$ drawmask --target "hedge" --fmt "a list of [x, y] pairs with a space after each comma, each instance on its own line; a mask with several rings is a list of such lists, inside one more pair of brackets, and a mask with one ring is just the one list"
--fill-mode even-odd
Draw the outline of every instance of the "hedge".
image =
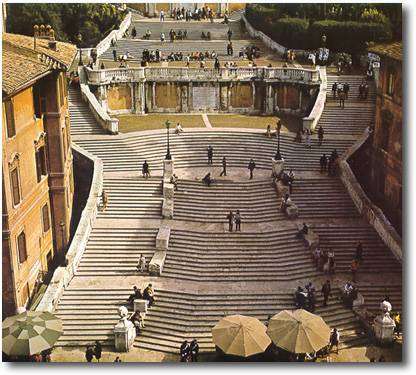
[[308, 20], [300, 18], [282, 18], [273, 23], [270, 35], [272, 39], [288, 48], [300, 49], [307, 48], [309, 23]]

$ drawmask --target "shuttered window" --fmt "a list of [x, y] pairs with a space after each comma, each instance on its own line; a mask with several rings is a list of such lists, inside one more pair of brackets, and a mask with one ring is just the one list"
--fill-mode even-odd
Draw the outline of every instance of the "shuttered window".
[[42, 215], [43, 227], [43, 231], [45, 232], [49, 231], [50, 227], [50, 223], [49, 210], [48, 204], [45, 204], [42, 208]]
[[21, 232], [17, 238], [18, 254], [19, 259], [19, 263], [22, 263], [26, 261], [27, 259], [27, 253], [26, 244], [25, 233], [23, 232]]
[[12, 191], [13, 201], [14, 206], [19, 204], [21, 200], [20, 189], [19, 176], [18, 169], [17, 167], [13, 169], [12, 169], [10, 173]]

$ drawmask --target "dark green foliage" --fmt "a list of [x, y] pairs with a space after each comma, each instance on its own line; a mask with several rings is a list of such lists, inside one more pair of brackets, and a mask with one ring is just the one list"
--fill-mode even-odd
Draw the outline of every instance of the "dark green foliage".
[[51, 25], [58, 40], [71, 42], [78, 44], [78, 34], [81, 33], [82, 37], [81, 47], [93, 47], [112, 30], [118, 27], [124, 16], [124, 13], [118, 10], [115, 5], [110, 4], [64, 3], [15, 3], [11, 4], [7, 4], [7, 31], [14, 33], [33, 36], [33, 25], [38, 24]]
[[307, 46], [308, 32], [309, 23], [307, 20], [300, 18], [282, 18], [274, 22], [271, 31], [271, 38], [279, 43], [284, 45], [289, 48], [306, 48]]

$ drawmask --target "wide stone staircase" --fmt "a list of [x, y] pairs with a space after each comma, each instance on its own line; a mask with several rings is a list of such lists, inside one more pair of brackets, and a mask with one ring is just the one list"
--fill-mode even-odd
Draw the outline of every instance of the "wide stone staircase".
[[106, 176], [103, 187], [108, 195], [108, 204], [106, 210], [99, 214], [99, 218], [112, 219], [134, 218], [139, 219], [160, 219], [162, 206], [162, 181], [160, 177], [153, 177], [146, 179], [142, 177], [110, 177]]
[[[144, 349], [148, 349], [174, 353], [178, 353], [180, 345], [184, 339], [197, 339], [199, 343], [201, 352], [214, 351], [211, 334], [211, 329], [224, 315], [239, 314], [253, 316], [265, 322], [269, 315], [273, 315], [284, 309], [294, 309], [292, 291], [263, 292], [259, 293], [248, 292], [240, 293], [225, 291], [221, 292], [197, 292], [193, 293], [165, 290], [155, 290], [155, 296], [156, 304], [150, 308], [146, 318], [146, 324], [141, 334], [136, 340], [134, 346]], [[100, 289], [90, 289], [68, 288], [59, 303], [56, 314], [63, 322], [64, 333], [58, 341], [57, 346], [75, 346], [92, 344], [95, 340], [99, 340], [103, 345], [113, 345], [114, 339], [113, 328], [118, 320], [118, 307], [125, 305], [131, 290], [118, 288]], [[361, 330], [357, 320], [351, 311], [346, 309], [339, 300], [341, 294], [334, 290], [327, 307], [322, 307], [321, 295], [317, 294], [317, 308], [315, 312], [323, 317], [327, 324], [340, 330], [341, 336], [341, 347], [347, 347], [361, 345], [366, 342], [365, 337], [358, 334]]]
[[370, 311], [375, 314], [380, 314], [380, 303], [384, 298], [388, 297], [392, 305], [392, 311], [402, 313], [403, 308], [402, 303], [402, 284], [396, 282], [394, 283], [390, 283], [380, 284], [382, 283], [368, 285], [370, 284], [359, 283], [358, 287], [360, 291], [364, 298], [364, 307]]
[[[271, 159], [276, 154], [277, 142], [275, 138], [269, 139], [263, 134], [258, 132], [226, 130], [199, 131], [186, 129], [180, 136], [172, 136], [170, 142], [170, 149], [176, 168], [207, 167], [207, 148], [210, 144], [214, 150], [213, 166], [221, 168], [222, 157], [227, 156], [227, 168], [247, 168], [250, 159], [254, 158], [257, 168], [271, 170]], [[166, 152], [166, 140], [163, 131], [158, 131], [153, 133], [145, 134], [139, 136], [130, 134], [125, 135], [121, 138], [108, 137], [104, 140], [100, 138], [90, 137], [77, 140], [79, 145], [103, 160], [105, 171], [128, 171], [140, 168], [142, 164], [146, 159], [152, 171], [161, 171], [163, 162]], [[307, 149], [305, 145], [293, 142], [294, 134], [281, 133], [281, 152], [285, 160], [286, 168], [301, 171], [320, 171], [319, 160], [323, 153], [329, 154], [335, 149], [341, 154], [354, 143], [354, 139], [328, 139], [319, 147], [316, 139], [312, 139], [312, 149]]]
[[334, 224], [328, 224], [316, 225], [314, 230], [319, 236], [320, 246], [322, 250], [327, 250], [331, 249], [335, 252], [336, 272], [349, 272], [351, 263], [355, 255], [356, 248], [358, 241], [361, 241], [363, 248], [363, 261], [359, 267], [358, 274], [368, 274], [401, 273], [401, 265], [386, 246], [372, 227], [364, 223], [344, 223], [340, 225]]
[[[328, 75], [327, 101], [318, 125], [322, 126], [326, 135], [351, 135], [360, 136], [368, 126], [374, 124], [375, 108], [376, 95], [375, 94], [375, 86], [373, 82], [369, 82], [369, 94], [366, 100], [362, 100], [358, 99], [359, 87], [363, 78], [362, 76], [334, 76]], [[338, 101], [333, 99], [331, 88], [334, 82], [344, 83], [348, 83], [350, 86], [349, 98], [345, 101], [345, 109], [339, 107]]]
[[172, 230], [163, 273], [163, 276], [178, 279], [200, 281], [227, 281], [231, 282], [242, 281], [287, 281], [318, 276], [318, 272], [313, 265], [310, 253], [306, 250], [302, 242], [296, 238], [296, 228], [281, 228], [277, 227], [271, 232], [225, 232], [217, 233], [213, 232], [207, 233], [203, 231], [177, 230]]
[[136, 267], [141, 253], [145, 256], [147, 264], [153, 256], [155, 249], [155, 242], [158, 229], [154, 228], [125, 228], [103, 227], [95, 227], [91, 234], [86, 248], [76, 273], [77, 276], [125, 276], [138, 274]]
[[81, 135], [104, 134], [103, 129], [98, 125], [87, 104], [82, 100], [81, 93], [79, 87], [71, 85], [69, 88], [68, 97], [70, 119], [71, 129], [71, 135], [76, 136]]

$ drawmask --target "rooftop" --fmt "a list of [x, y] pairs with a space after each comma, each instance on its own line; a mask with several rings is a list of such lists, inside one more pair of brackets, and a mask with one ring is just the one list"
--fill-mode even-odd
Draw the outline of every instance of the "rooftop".
[[393, 43], [385, 44], [378, 44], [374, 46], [369, 48], [369, 51], [381, 56], [384, 56], [392, 58], [399, 61], [402, 61], [402, 41]]
[[16, 91], [31, 81], [41, 77], [53, 69], [53, 66], [44, 59], [49, 57], [53, 63], [57, 63], [67, 69], [69, 68], [77, 52], [76, 47], [72, 44], [61, 42], [56, 42], [56, 50], [50, 49], [48, 45], [49, 40], [43, 39], [37, 39], [36, 44], [36, 51], [34, 48], [34, 42], [33, 37], [15, 34], [3, 33], [3, 40], [2, 65], [3, 70], [2, 77], [2, 91], [9, 95]]

